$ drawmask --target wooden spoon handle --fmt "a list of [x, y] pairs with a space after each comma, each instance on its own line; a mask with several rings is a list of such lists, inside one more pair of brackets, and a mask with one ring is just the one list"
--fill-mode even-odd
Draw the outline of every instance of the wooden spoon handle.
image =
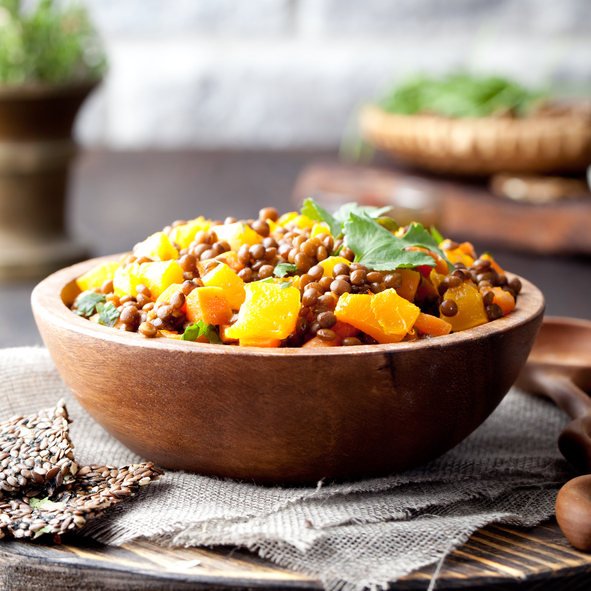
[[531, 375], [530, 378], [535, 384], [537, 390], [552, 399], [556, 405], [569, 415], [573, 419], [580, 418], [591, 413], [591, 398], [568, 378], [564, 376], [539, 371]]

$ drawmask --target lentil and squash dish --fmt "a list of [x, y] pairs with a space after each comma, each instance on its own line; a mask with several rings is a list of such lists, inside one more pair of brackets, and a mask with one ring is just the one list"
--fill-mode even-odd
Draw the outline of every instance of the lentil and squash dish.
[[280, 215], [275, 208], [262, 208], [256, 221], [227, 218], [223, 223], [199, 218], [188, 221], [178, 221], [147, 238], [118, 261], [101, 264], [76, 280], [81, 292], [71, 307], [76, 313], [100, 324], [138, 333], [148, 338], [163, 337], [217, 344], [265, 347], [327, 347], [390, 343], [441, 336], [491, 322], [513, 311], [521, 285], [517, 278], [509, 279], [489, 253], [477, 256], [471, 243], [456, 243], [417, 223], [401, 228], [381, 209], [349, 203], [332, 215], [309, 198], [300, 211]]

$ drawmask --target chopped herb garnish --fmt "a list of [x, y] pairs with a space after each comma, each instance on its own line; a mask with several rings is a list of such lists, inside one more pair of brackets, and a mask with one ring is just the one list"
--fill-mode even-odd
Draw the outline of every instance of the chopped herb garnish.
[[430, 228], [430, 232], [433, 237], [438, 244], [442, 244], [440, 243], [444, 241], [444, 238], [436, 228], [435, 226], [431, 226]]
[[79, 315], [87, 317], [92, 316], [95, 312], [97, 304], [106, 301], [106, 295], [88, 291], [80, 295], [76, 302], [77, 309], [76, 310]]
[[342, 232], [342, 222], [323, 208], [310, 197], [303, 202], [301, 213], [307, 217], [318, 222], [323, 222], [328, 224], [331, 235], [336, 239]]
[[214, 325], [208, 324], [200, 320], [199, 321], [188, 326], [185, 330], [180, 340], [191, 341], [196, 341], [199, 337], [204, 336], [208, 339], [211, 344], [223, 344]]
[[350, 217], [352, 213], [358, 216], [368, 215], [371, 218], [379, 218], [385, 213], [391, 209], [391, 206], [379, 208], [372, 206], [359, 206], [356, 202], [347, 203], [342, 206], [332, 215], [312, 199], [309, 198], [304, 201], [301, 211], [302, 214], [313, 220], [320, 222], [324, 222], [329, 226], [332, 237], [336, 240], [343, 232], [343, 225]]
[[434, 267], [436, 263], [432, 257], [422, 252], [414, 250], [405, 250], [406, 248], [416, 246], [431, 250], [444, 257], [433, 237], [425, 230], [421, 224], [413, 223], [407, 233], [402, 237], [398, 237], [372, 219], [367, 216], [362, 217], [352, 213], [349, 220], [344, 223], [344, 244], [355, 252], [355, 261], [363, 264], [372, 269], [379, 270], [392, 270], [398, 268], [408, 268], [426, 265]]
[[287, 263], [280, 263], [275, 266], [274, 272], [274, 276], [280, 278], [284, 277], [297, 271], [297, 267], [295, 264]]
[[99, 318], [98, 323], [109, 327], [113, 327], [116, 324], [118, 319], [119, 319], [120, 313], [112, 302], [108, 302], [105, 304], [99, 302], [96, 306], [96, 310], [99, 314]]
[[290, 287], [291, 285], [291, 283], [289, 282], [283, 282], [279, 285], [280, 289], [284, 289]]

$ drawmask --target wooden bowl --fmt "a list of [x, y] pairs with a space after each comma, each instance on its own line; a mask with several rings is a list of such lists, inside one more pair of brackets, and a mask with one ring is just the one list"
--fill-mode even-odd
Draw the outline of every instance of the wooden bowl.
[[369, 144], [408, 164], [437, 173], [476, 175], [487, 175], [502, 172], [544, 173], [583, 172], [591, 163], [591, 121], [570, 115], [558, 116], [542, 116], [522, 119], [485, 117], [479, 118], [450, 118], [433, 115], [408, 115], [388, 113], [376, 106], [367, 106], [361, 111], [359, 122], [361, 134]]
[[74, 265], [45, 278], [32, 293], [32, 308], [42, 337], [64, 381], [87, 412], [110, 433], [131, 450], [165, 468], [191, 471], [208, 475], [269, 484], [306, 484], [324, 479], [341, 481], [391, 474], [415, 467], [446, 452], [465, 438], [489, 416], [513, 384], [527, 358], [543, 318], [544, 301], [541, 292], [525, 279], [516, 309], [506, 317], [466, 331], [427, 340], [386, 345], [371, 345], [315, 350], [284, 348], [275, 350], [183, 342], [164, 338], [151, 339], [91, 323], [67, 309], [79, 291], [73, 280], [108, 257]]

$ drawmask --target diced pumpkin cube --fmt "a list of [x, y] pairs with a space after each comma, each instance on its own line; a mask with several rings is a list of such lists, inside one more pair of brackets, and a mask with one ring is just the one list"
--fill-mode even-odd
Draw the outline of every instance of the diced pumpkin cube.
[[239, 342], [240, 346], [245, 347], [253, 347], [274, 348], [278, 348], [281, 342], [281, 339], [267, 338], [257, 338], [252, 337], [248, 338], [242, 338]]
[[117, 296], [121, 297], [127, 295], [137, 296], [137, 287], [142, 281], [140, 278], [140, 265], [133, 263], [132, 264], [116, 269], [113, 279], [114, 290]]
[[200, 287], [193, 290], [186, 298], [186, 313], [187, 319], [191, 322], [197, 322], [201, 320], [207, 324], [218, 325], [223, 324], [227, 324], [233, 315], [232, 309], [225, 296], [223, 288], [210, 286], [211, 287]]
[[238, 257], [238, 253], [234, 251], [229, 251], [219, 255], [215, 257], [215, 260], [225, 264], [229, 266], [232, 270], [238, 273], [245, 268], [245, 265], [239, 261]]
[[202, 215], [200, 217], [190, 221], [186, 224], [183, 224], [173, 227], [169, 234], [169, 239], [179, 245], [181, 249], [188, 248], [198, 231], [206, 231], [210, 229], [211, 224], [210, 220], [206, 220]]
[[332, 277], [334, 268], [338, 263], [343, 263], [349, 266], [351, 265], [351, 261], [343, 257], [337, 256], [331, 256], [318, 263], [324, 270], [324, 277]]
[[318, 235], [319, 234], [324, 233], [330, 235], [331, 235], [331, 232], [329, 227], [327, 223], [323, 222], [319, 222], [321, 223], [315, 223], [311, 230], [310, 237], [312, 238]]
[[300, 307], [300, 293], [298, 289], [291, 287], [282, 288], [275, 283], [256, 282], [245, 285], [246, 298], [240, 309], [238, 320], [224, 332], [227, 338], [238, 339], [242, 342], [251, 339], [286, 339], [295, 329]]
[[183, 283], [183, 273], [182, 269], [178, 263], [174, 261], [164, 261], [162, 262], [156, 262], [144, 263], [140, 266], [139, 273], [139, 283], [142, 283], [149, 288], [153, 299], [157, 299], [170, 285]]
[[419, 333], [434, 336], [441, 336], [449, 334], [453, 328], [450, 323], [438, 317], [428, 314], [420, 313], [415, 322], [414, 327]]
[[337, 320], [347, 323], [357, 328], [372, 337], [380, 343], [391, 343], [400, 341], [402, 337], [399, 338], [395, 335], [386, 334], [377, 319], [371, 305], [371, 301], [374, 296], [367, 294], [355, 294], [345, 293], [340, 296], [335, 312]]
[[242, 245], [246, 244], [250, 246], [261, 243], [263, 237], [256, 232], [246, 224], [239, 222], [229, 224], [216, 226], [213, 228], [219, 240], [227, 241], [233, 251], [238, 251]]
[[296, 226], [300, 229], [312, 228], [316, 223], [316, 221], [311, 219], [304, 215], [298, 215], [289, 222]]
[[101, 287], [104, 282], [113, 279], [116, 271], [120, 266], [119, 262], [105, 262], [98, 265], [84, 274], [80, 277], [76, 279], [76, 283], [82, 292], [97, 287]]
[[452, 264], [461, 263], [468, 267], [472, 265], [476, 257], [472, 244], [467, 242], [461, 244], [454, 249], [450, 249], [451, 240], [447, 239], [441, 242], [440, 247], [445, 253], [446, 257]]
[[393, 336], [400, 340], [411, 330], [417, 318], [420, 313], [420, 309], [415, 305], [399, 295], [394, 289], [387, 289], [371, 297], [371, 307], [378, 322], [385, 334]]
[[[182, 292], [182, 288], [181, 284], [173, 284], [168, 287], [158, 296], [157, 301], [160, 302], [165, 302], [169, 303], [173, 295], [179, 292]], [[181, 312], [186, 312], [186, 302], [181, 308]]]
[[138, 258], [142, 257], [146, 257], [162, 261], [174, 260], [178, 259], [179, 254], [175, 247], [172, 244], [168, 236], [162, 232], [156, 232], [139, 244], [134, 251], [134, 255]]
[[461, 286], [447, 289], [444, 295], [444, 300], [452, 299], [456, 302], [458, 309], [457, 314], [449, 317], [441, 314], [441, 319], [450, 323], [454, 332], [465, 330], [488, 322], [488, 318], [485, 311], [481, 295], [477, 288], [465, 281]]
[[280, 216], [277, 222], [278, 226], [284, 226], [288, 223], [295, 219], [298, 215], [298, 213], [296, 212], [287, 212]]
[[222, 288], [225, 296], [233, 311], [234, 310], [239, 310], [246, 297], [245, 285], [243, 280], [228, 266], [224, 264], [219, 264], [206, 274], [202, 279], [204, 285], [210, 287], [210, 286]]
[[417, 290], [421, 280], [421, 274], [417, 271], [410, 269], [406, 269], [397, 269], [396, 272], [400, 274], [402, 278], [402, 285], [398, 288], [396, 290], [398, 294], [410, 302], [414, 301]]
[[500, 306], [503, 312], [503, 315], [506, 315], [512, 311], [515, 307], [515, 300], [512, 295], [508, 292], [499, 287], [494, 287], [490, 289], [492, 289], [494, 296], [493, 303], [494, 303]]

